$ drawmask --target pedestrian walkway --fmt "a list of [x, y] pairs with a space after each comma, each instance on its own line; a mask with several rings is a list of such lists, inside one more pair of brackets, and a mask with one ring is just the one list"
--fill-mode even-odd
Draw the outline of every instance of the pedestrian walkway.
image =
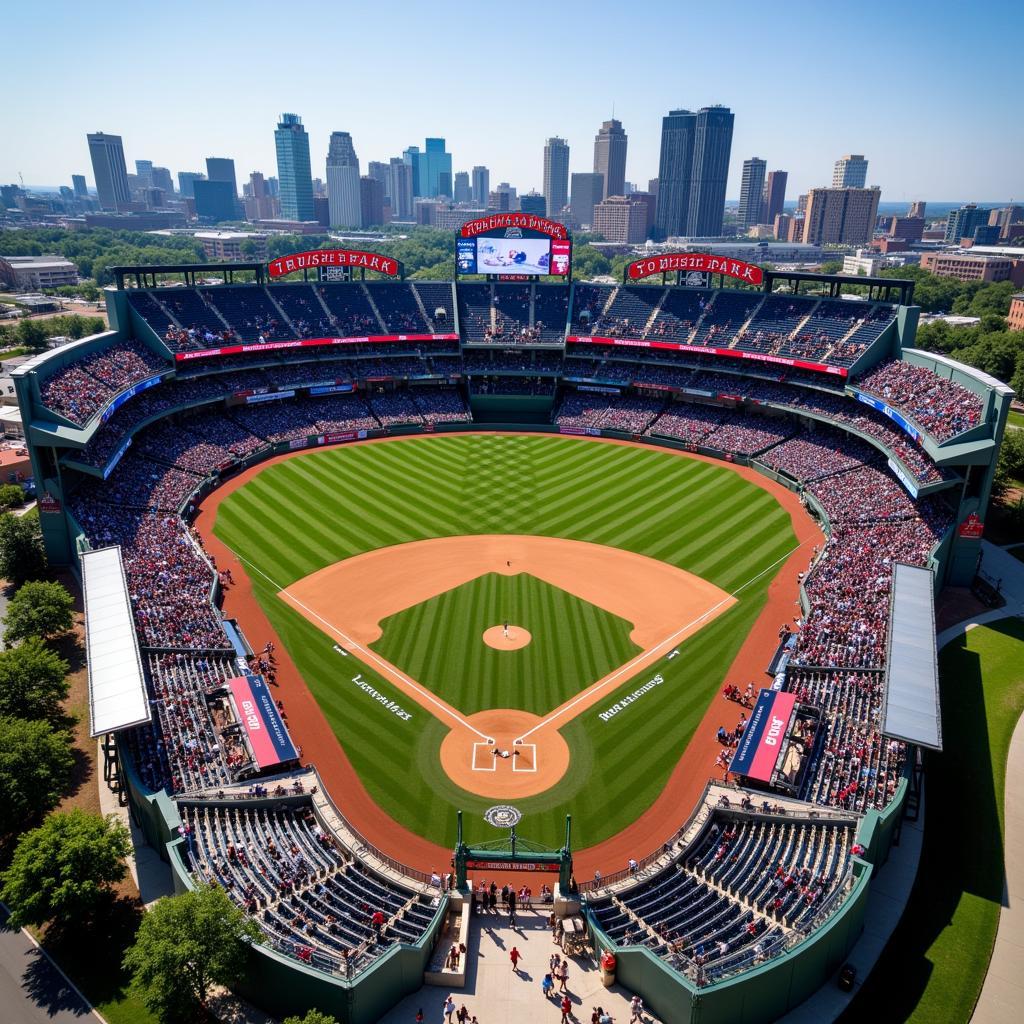
[[[517, 928], [511, 929], [504, 914], [474, 916], [471, 925], [465, 989], [453, 990], [425, 986], [404, 1000], [382, 1019], [382, 1024], [409, 1024], [415, 1020], [418, 1009], [422, 1008], [426, 1024], [442, 1024], [445, 1020], [442, 1010], [446, 997], [451, 994], [457, 1009], [463, 1006], [483, 1024], [543, 1024], [547, 1021], [557, 1024], [561, 1019], [559, 1004], [562, 994], [555, 985], [556, 999], [543, 997], [541, 986], [551, 955], [560, 951], [547, 924], [548, 910], [519, 910]], [[617, 1024], [629, 1024], [631, 993], [617, 985], [609, 989], [602, 986], [600, 971], [594, 960], [579, 956], [568, 958], [569, 972], [567, 987], [572, 1004], [573, 1021], [589, 1024], [594, 1008], [599, 1006], [608, 1011]], [[509, 955], [514, 946], [522, 955], [518, 972], [513, 972]], [[653, 1015], [646, 1014], [645, 1021], [657, 1021]]]

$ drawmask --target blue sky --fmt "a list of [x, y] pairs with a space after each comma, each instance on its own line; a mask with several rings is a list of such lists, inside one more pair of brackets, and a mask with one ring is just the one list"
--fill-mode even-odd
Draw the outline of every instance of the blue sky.
[[137, 157], [178, 170], [202, 170], [207, 155], [232, 156], [240, 183], [253, 169], [275, 174], [273, 130], [280, 111], [298, 112], [310, 133], [314, 175], [322, 176], [330, 131], [350, 131], [364, 172], [369, 160], [386, 160], [431, 134], [446, 137], [456, 171], [481, 163], [490, 167], [492, 185], [506, 179], [523, 191], [542, 187], [542, 146], [550, 134], [568, 138], [572, 171], [591, 171], [593, 135], [613, 109], [629, 135], [627, 178], [642, 185], [657, 172], [660, 120], [669, 108], [725, 103], [736, 113], [728, 196], [738, 197], [742, 159], [755, 155], [790, 173], [789, 197], [831, 180], [832, 162], [846, 152], [864, 153], [884, 201], [1024, 199], [1024, 114], [1019, 86], [1019, 45], [1024, 27], [1024, 2], [987, 0], [971, 5], [865, 0], [854, 5], [736, 0], [723, 4], [519, 1], [515, 4], [427, 2], [297, 4], [182, 0], [151, 6], [57, 1], [6, 5], [3, 17], [3, 79], [10, 99], [0, 157], [0, 183], [69, 184], [71, 174], [84, 172], [93, 184], [85, 134], [99, 130], [122, 135], [130, 171]]

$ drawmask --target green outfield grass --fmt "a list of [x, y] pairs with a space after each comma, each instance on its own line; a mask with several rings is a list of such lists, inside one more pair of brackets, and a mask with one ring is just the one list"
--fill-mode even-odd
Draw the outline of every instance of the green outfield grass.
[[1014, 618], [971, 630], [949, 644], [940, 654], [940, 672], [944, 753], [927, 755], [925, 833], [918, 874], [902, 919], [875, 969], [842, 1018], [843, 1024], [868, 1020], [933, 1024], [966, 1024], [971, 1018], [985, 978], [997, 929], [1003, 893], [1004, 786], [1007, 754], [1014, 727], [1024, 708], [1024, 670], [1021, 665], [1024, 625]]
[[[381, 637], [371, 648], [465, 714], [501, 707], [516, 708], [543, 715], [642, 652], [628, 637], [633, 624], [526, 573], [508, 576], [493, 572], [383, 620]], [[507, 621], [532, 633], [530, 645], [515, 651], [495, 650], [481, 641], [484, 630]]]
[[[608, 694], [606, 700], [562, 728], [573, 755], [569, 772], [553, 791], [516, 803], [524, 813], [523, 835], [555, 846], [561, 840], [565, 813], [573, 813], [576, 845], [590, 845], [618, 832], [650, 805], [660, 792], [763, 605], [776, 563], [796, 546], [787, 514], [768, 493], [723, 467], [658, 451], [551, 436], [480, 435], [428, 437], [380, 445], [356, 445], [317, 452], [271, 466], [221, 503], [215, 526], [216, 535], [260, 571], [250, 570], [255, 593], [375, 801], [409, 829], [447, 846], [454, 840], [456, 807], [467, 811], [468, 839], [494, 837], [478, 816], [493, 802], [462, 791], [442, 771], [437, 753], [448, 728], [355, 659], [338, 655], [330, 638], [277, 597], [278, 590], [335, 561], [384, 546], [433, 537], [488, 533], [536, 534], [608, 544], [657, 558], [701, 576], [730, 593], [742, 587], [736, 604], [680, 646], [680, 656], [660, 663]], [[610, 720], [602, 722], [599, 713], [659, 671], [665, 681]], [[579, 676], [572, 642], [538, 648], [538, 657], [558, 657], [557, 672]], [[351, 682], [357, 674], [413, 715], [408, 722], [396, 717]], [[436, 653], [421, 645], [420, 658], [446, 657], [433, 672], [463, 672], [459, 657], [438, 641]], [[536, 611], [519, 624], [536, 635], [548, 628]], [[561, 699], [554, 689], [540, 706], [553, 707]], [[681, 821], [691, 808], [679, 808]]]

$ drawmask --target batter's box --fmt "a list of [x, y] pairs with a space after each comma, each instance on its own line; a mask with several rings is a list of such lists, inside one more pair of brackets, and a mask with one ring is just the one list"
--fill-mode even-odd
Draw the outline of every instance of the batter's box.
[[514, 752], [518, 752], [520, 756], [513, 756], [512, 760], [513, 762], [512, 768], [513, 772], [530, 772], [532, 773], [537, 771], [537, 764], [536, 745], [529, 743], [517, 743], [514, 748]]
[[474, 742], [473, 746], [472, 767], [472, 771], [478, 771], [495, 772], [497, 769], [497, 763], [498, 757], [493, 753], [494, 747], [494, 743], [480, 742]]

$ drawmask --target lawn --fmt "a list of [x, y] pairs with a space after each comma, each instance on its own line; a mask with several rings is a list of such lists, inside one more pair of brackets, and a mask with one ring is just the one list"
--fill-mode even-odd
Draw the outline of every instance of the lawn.
[[985, 977], [998, 924], [1004, 877], [1003, 844], [1004, 785], [1007, 751], [1014, 727], [1024, 708], [1024, 668], [1021, 661], [1024, 624], [1010, 619], [972, 630], [946, 647], [940, 655], [944, 752], [926, 758], [927, 802], [924, 844], [917, 878], [906, 911], [880, 962], [842, 1019], [846, 1022], [873, 1020], [927, 1024], [965, 1024], [970, 1020]]
[[[735, 605], [681, 645], [681, 656], [647, 671], [639, 682], [660, 671], [666, 679], [627, 711], [603, 723], [597, 706], [562, 728], [573, 755], [570, 770], [557, 788], [517, 804], [525, 815], [523, 834], [557, 846], [570, 811], [579, 845], [598, 843], [629, 824], [656, 799], [765, 601], [771, 566], [796, 546], [787, 514], [769, 494], [727, 468], [659, 451], [542, 435], [514, 436], [492, 434], [437, 437], [324, 450], [270, 466], [221, 504], [214, 529], [221, 539], [270, 578], [251, 572], [255, 593], [373, 798], [406, 827], [445, 846], [455, 839], [455, 809], [467, 811], [468, 841], [490, 837], [483, 822], [472, 824], [492, 802], [456, 787], [442, 770], [437, 753], [448, 727], [416, 705], [409, 721], [400, 720], [349, 682], [357, 672], [381, 693], [407, 707], [410, 700], [354, 659], [339, 657], [330, 638], [277, 597], [277, 590], [337, 560], [388, 545], [433, 537], [502, 532], [543, 535], [608, 544], [657, 558], [703, 577], [729, 593], [743, 588]], [[465, 672], [459, 658], [437, 643], [450, 672]], [[631, 679], [608, 695], [608, 706], [638, 685]], [[559, 703], [553, 691], [542, 707]]]
[[[526, 573], [508, 576], [492, 572], [383, 620], [381, 638], [371, 645], [374, 650], [466, 715], [492, 708], [516, 708], [543, 715], [642, 652], [629, 638], [631, 623]], [[530, 631], [531, 643], [516, 651], [492, 649], [480, 640], [485, 629], [506, 621]]]

